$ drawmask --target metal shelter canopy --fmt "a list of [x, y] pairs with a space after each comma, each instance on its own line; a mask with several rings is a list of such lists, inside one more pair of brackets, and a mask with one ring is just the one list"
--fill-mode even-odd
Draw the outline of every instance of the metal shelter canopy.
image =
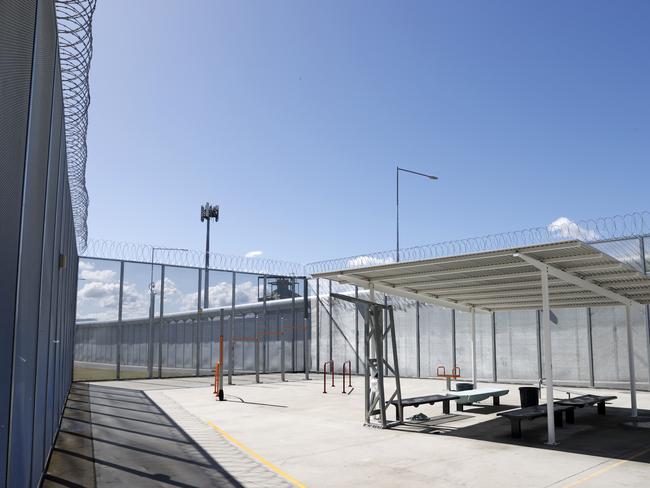
[[418, 261], [394, 263], [315, 274], [314, 277], [323, 278], [365, 287], [373, 286], [375, 290], [394, 295], [465, 311], [487, 311], [542, 308], [541, 276], [537, 264], [524, 258], [528, 257], [613, 292], [603, 294], [603, 290], [589, 289], [551, 273], [549, 277], [549, 299], [551, 308], [570, 307], [589, 307], [621, 304], [621, 298], [643, 304], [650, 303], [650, 279], [634, 268], [578, 240], [572, 240], [555, 243], [454, 256]]
[[[543, 335], [548, 411], [553, 412], [553, 385], [551, 357], [551, 308], [571, 308], [622, 305], [626, 306], [626, 317], [632, 417], [637, 417], [632, 334], [629, 308], [634, 304], [650, 304], [650, 279], [634, 268], [578, 240], [568, 240], [560, 242], [417, 261], [401, 262], [314, 274], [314, 278], [322, 278], [355, 285], [390, 294], [472, 313], [471, 329], [472, 343], [472, 378], [476, 386], [476, 360], [475, 311], [490, 312], [503, 310], [542, 309]], [[548, 414], [548, 444], [555, 444], [553, 416]]]

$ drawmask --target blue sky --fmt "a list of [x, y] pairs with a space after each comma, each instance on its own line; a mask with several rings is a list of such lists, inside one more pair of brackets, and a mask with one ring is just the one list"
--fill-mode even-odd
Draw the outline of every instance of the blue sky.
[[650, 2], [644, 1], [445, 1], [399, 2], [357, 1], [98, 1], [94, 22], [87, 180], [90, 196], [89, 231], [90, 237], [200, 249], [204, 244], [204, 227], [199, 220], [200, 205], [207, 200], [221, 205], [222, 220], [213, 227], [213, 250], [233, 255], [260, 249], [266, 257], [304, 262], [393, 248], [395, 227], [395, 164], [440, 176], [436, 182], [403, 175], [401, 190], [401, 241], [402, 247], [547, 224], [561, 216], [577, 219], [648, 210], [650, 135]]

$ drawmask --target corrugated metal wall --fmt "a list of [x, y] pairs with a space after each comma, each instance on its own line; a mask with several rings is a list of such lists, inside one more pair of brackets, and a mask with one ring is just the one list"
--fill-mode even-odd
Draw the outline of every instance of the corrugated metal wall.
[[37, 486], [58, 428], [63, 405], [71, 382], [72, 342], [76, 288], [77, 257], [70, 197], [67, 181], [63, 123], [63, 109], [54, 6], [53, 0], [3, 0], [0, 4], [0, 209], [0, 324], [0, 483], [9, 486]]

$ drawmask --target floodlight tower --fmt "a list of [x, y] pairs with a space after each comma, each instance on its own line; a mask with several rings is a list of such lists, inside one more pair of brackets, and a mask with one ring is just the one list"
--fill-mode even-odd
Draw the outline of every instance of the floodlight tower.
[[206, 249], [205, 256], [204, 299], [203, 310], [207, 309], [209, 305], [209, 279], [208, 275], [209, 263], [210, 239], [210, 219], [213, 218], [217, 223], [219, 219], [219, 205], [213, 206], [206, 202], [206, 204], [201, 206], [201, 222], [205, 221], [207, 222], [206, 231]]

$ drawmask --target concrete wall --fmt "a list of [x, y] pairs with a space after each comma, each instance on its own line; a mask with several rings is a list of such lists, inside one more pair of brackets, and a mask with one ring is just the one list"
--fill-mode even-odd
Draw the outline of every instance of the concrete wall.
[[37, 486], [39, 482], [58, 428], [71, 377], [73, 328], [76, 287], [77, 257], [70, 195], [67, 178], [62, 95], [54, 4], [52, 0], [3, 0], [0, 4], [0, 209], [0, 418], [0, 486]]

